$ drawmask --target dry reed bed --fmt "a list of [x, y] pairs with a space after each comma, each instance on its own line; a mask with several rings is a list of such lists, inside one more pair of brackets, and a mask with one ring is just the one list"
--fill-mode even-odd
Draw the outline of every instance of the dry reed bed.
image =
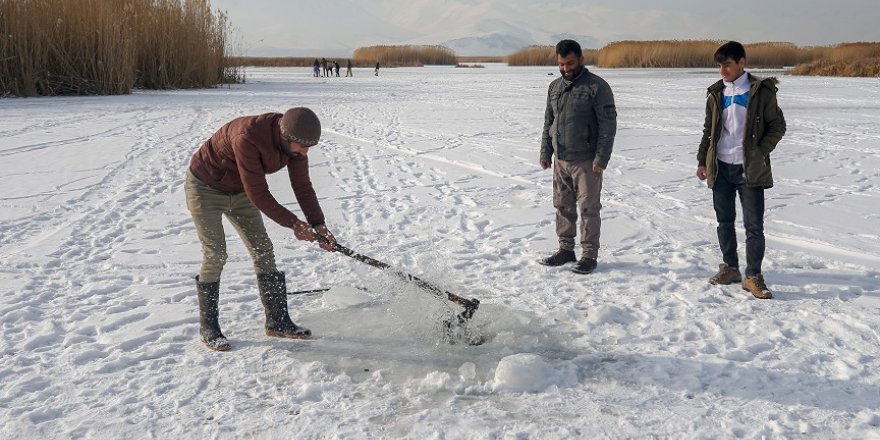
[[[600, 50], [597, 66], [607, 68], [634, 67], [715, 67], [714, 52], [724, 42], [712, 40], [661, 40], [659, 41], [622, 41], [611, 43]], [[745, 44], [748, 66], [755, 67], [782, 68], [814, 60], [823, 54], [823, 48], [801, 48], [791, 43], [783, 42], [762, 42]]]
[[[745, 44], [748, 66], [756, 67], [778, 68], [796, 66], [789, 72], [796, 75], [876, 76], [876, 59], [880, 57], [880, 43], [865, 42], [845, 43], [833, 46], [801, 47], [785, 42], [764, 42]], [[652, 41], [648, 42], [627, 42], [617, 47], [607, 46], [600, 51], [599, 67], [713, 67], [717, 64], [712, 59], [712, 55], [721, 41], [696, 41], [690, 42], [668, 41]], [[626, 52], [630, 52], [629, 64], [621, 64], [620, 60]], [[664, 63], [663, 58], [674, 60], [674, 62]], [[702, 66], [699, 60], [706, 60]], [[608, 55], [603, 60], [601, 54]]]
[[203, 87], [241, 80], [238, 71], [227, 63], [225, 54], [229, 24], [224, 14], [211, 12], [210, 0], [34, 0], [0, 0], [0, 96], [123, 94], [135, 87], [155, 89]]
[[880, 58], [869, 58], [861, 60], [847, 61], [821, 60], [798, 65], [790, 71], [791, 74], [796, 75], [827, 76], [854, 77], [880, 77]]
[[791, 74], [799, 75], [866, 77], [880, 77], [880, 43], [859, 42], [841, 44], [830, 48], [824, 48], [823, 56], [817, 58], [813, 61], [799, 65], [791, 70]]
[[457, 56], [457, 61], [460, 63], [501, 63], [505, 62], [505, 56]]
[[378, 61], [382, 67], [435, 65], [457, 65], [458, 59], [451, 49], [441, 46], [429, 46], [407, 45], [393, 46], [381, 45], [357, 48], [354, 52], [353, 58], [356, 62], [375, 65]]
[[714, 41], [619, 41], [608, 44], [599, 51], [596, 66], [606, 68], [641, 67], [702, 67], [713, 66], [712, 54], [720, 44]]
[[[529, 46], [511, 54], [505, 58], [509, 66], [555, 66], [557, 63], [556, 59], [555, 46]], [[596, 65], [598, 50], [584, 48], [582, 50], [586, 65]]]
[[[790, 72], [797, 74], [860, 76], [877, 76], [874, 69], [880, 54], [880, 43], [847, 43], [825, 47], [801, 47], [785, 42], [759, 42], [745, 45], [749, 67], [777, 68], [798, 66]], [[678, 41], [671, 40], [656, 41], [621, 41], [611, 43], [599, 50], [584, 49], [586, 64], [604, 68], [660, 68], [715, 67], [714, 52], [724, 41], [706, 40]], [[556, 65], [555, 46], [530, 46], [507, 56], [508, 64], [512, 66], [543, 65], [549, 66]]]

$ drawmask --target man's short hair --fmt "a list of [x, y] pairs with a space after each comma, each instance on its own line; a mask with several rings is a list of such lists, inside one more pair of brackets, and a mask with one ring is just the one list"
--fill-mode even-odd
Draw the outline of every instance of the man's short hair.
[[574, 53], [579, 59], [582, 55], [582, 51], [581, 46], [577, 42], [573, 40], [566, 39], [558, 42], [556, 46], [556, 54], [566, 58], [569, 54]]
[[737, 62], [746, 57], [744, 46], [740, 43], [735, 41], [729, 41], [718, 48], [714, 54], [714, 60], [718, 63], [723, 63], [725, 60], [730, 59]]

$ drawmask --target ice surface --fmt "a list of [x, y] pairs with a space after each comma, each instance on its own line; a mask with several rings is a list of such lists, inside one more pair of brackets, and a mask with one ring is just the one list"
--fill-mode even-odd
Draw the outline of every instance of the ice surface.
[[[556, 249], [550, 173], [537, 167], [538, 149], [550, 68], [513, 68], [489, 64], [484, 70], [443, 67], [385, 69], [380, 77], [356, 69], [354, 78], [312, 78], [309, 69], [247, 69], [247, 84], [207, 90], [136, 92], [128, 96], [0, 99], [0, 439], [84, 438], [879, 438], [880, 382], [880, 84], [876, 79], [781, 77], [779, 97], [789, 131], [772, 156], [776, 186], [767, 192], [765, 277], [777, 296], [771, 301], [756, 301], [738, 287], [707, 284], [719, 261], [710, 191], [694, 177], [706, 87], [718, 78], [715, 70], [641, 69], [596, 70], [614, 88], [620, 127], [603, 188], [602, 237], [598, 271], [586, 277], [535, 263]], [[202, 256], [184, 200], [183, 179], [192, 153], [213, 131], [232, 118], [303, 105], [317, 110], [325, 130], [320, 145], [310, 151], [310, 174], [330, 226], [341, 243], [459, 295], [482, 301], [472, 324], [487, 340], [480, 346], [443, 343], [441, 322], [462, 309], [384, 272], [294, 239], [290, 231], [266, 222], [290, 291], [332, 287], [328, 293], [290, 296], [291, 316], [315, 332], [313, 341], [266, 339], [252, 263], [233, 228], [228, 227], [229, 259], [222, 278], [220, 322], [234, 349], [226, 353], [209, 352], [197, 342], [198, 312], [193, 279]], [[274, 196], [298, 212], [285, 172], [268, 179]]]

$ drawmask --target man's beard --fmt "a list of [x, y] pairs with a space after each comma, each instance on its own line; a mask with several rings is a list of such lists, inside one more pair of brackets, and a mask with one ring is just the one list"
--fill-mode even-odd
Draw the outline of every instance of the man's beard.
[[563, 77], [568, 80], [571, 80], [577, 77], [583, 71], [584, 67], [585, 66], [581, 65], [572, 70], [569, 75], [565, 75], [567, 74], [561, 70], [560, 71]]

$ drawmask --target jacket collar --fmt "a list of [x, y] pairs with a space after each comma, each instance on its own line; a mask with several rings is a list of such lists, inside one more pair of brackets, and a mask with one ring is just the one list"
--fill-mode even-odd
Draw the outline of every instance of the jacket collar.
[[[746, 72], [747, 78], [751, 83], [750, 94], [754, 94], [760, 86], [767, 86], [775, 90], [774, 84], [778, 83], [777, 79], [772, 77], [770, 78], [764, 78], [753, 75], [750, 73]], [[709, 86], [707, 90], [709, 94], [717, 94], [721, 92], [725, 86], [723, 79], [719, 79], [719, 80], [710, 86]]]
[[280, 128], [280, 120], [283, 115], [278, 113], [272, 125], [273, 137], [273, 142], [278, 150], [287, 158], [292, 158], [293, 156], [287, 149], [281, 135]]
[[741, 76], [737, 78], [732, 82], [727, 82], [722, 80], [725, 87], [738, 87], [744, 90], [748, 84], [750, 89], [750, 85], [752, 82], [751, 80], [754, 78], [750, 73], [744, 72]]
[[564, 76], [562, 76], [563, 85], [565, 86], [569, 86], [574, 83], [577, 82], [583, 78], [585, 78], [589, 72], [588, 67], [584, 66], [580, 74], [571, 80], [566, 80]]

